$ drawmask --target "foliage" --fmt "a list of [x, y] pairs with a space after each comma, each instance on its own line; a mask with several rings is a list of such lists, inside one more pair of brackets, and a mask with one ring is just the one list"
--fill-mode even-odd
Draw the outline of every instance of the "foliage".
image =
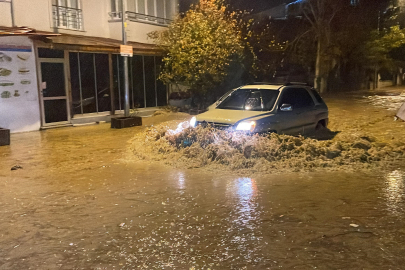
[[397, 24], [396, 26], [392, 26], [388, 29], [386, 29], [381, 33], [377, 31], [372, 32], [370, 41], [366, 45], [366, 57], [370, 64], [375, 65], [391, 65], [393, 60], [390, 56], [390, 52], [405, 45], [405, 29], [401, 29]]
[[272, 20], [268, 19], [254, 22], [251, 26], [252, 33], [247, 39], [249, 44], [254, 52], [253, 54], [256, 58], [254, 64], [255, 65], [252, 72], [259, 81], [265, 81], [272, 77], [279, 70], [285, 56], [285, 51], [288, 45], [288, 39], [281, 34], [285, 32], [284, 26]]
[[[286, 26], [282, 27], [292, 34], [286, 38], [288, 42], [283, 60], [286, 66], [299, 64], [307, 70], [313, 72], [317, 78], [319, 90], [329, 90], [349, 87], [358, 89], [366, 79], [367, 60], [365, 56], [373, 54], [366, 45], [370, 40], [375, 38], [369, 34], [378, 27], [379, 12], [385, 9], [387, 5], [387, 0], [376, 1], [372, 0], [363, 0], [352, 6], [349, 1], [317, 0], [308, 0], [304, 1], [297, 1], [292, 4], [295, 13], [286, 20], [282, 20]], [[276, 35], [278, 40], [282, 35]]]
[[243, 58], [244, 46], [241, 21], [239, 18], [239, 13], [227, 11], [226, 7], [221, 0], [201, 0], [198, 4], [194, 6], [182, 16], [180, 15], [176, 17], [167, 30], [159, 32], [153, 32], [148, 35], [165, 51], [166, 55], [163, 59], [163, 67], [159, 78], [166, 83], [179, 83], [184, 84], [201, 93], [206, 93], [208, 90], [221, 83], [228, 74], [228, 70], [232, 63], [240, 63]]

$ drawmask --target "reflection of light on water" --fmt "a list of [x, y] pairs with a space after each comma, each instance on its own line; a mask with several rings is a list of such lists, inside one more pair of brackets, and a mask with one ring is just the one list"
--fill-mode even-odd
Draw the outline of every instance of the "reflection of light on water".
[[387, 206], [390, 211], [395, 213], [400, 209], [402, 209], [401, 204], [404, 200], [404, 190], [405, 186], [404, 185], [404, 175], [401, 171], [397, 170], [394, 171], [386, 175], [386, 184], [384, 192], [387, 200]]
[[179, 172], [178, 175], [178, 186], [180, 190], [181, 188], [181, 190], [185, 188], [185, 181], [184, 174], [181, 172]]
[[236, 212], [237, 216], [236, 216], [234, 221], [240, 224], [247, 225], [251, 221], [255, 219], [256, 215], [255, 211], [256, 211], [255, 199], [257, 195], [257, 186], [255, 180], [250, 178], [240, 178], [232, 182], [233, 185], [229, 187], [229, 191], [232, 193], [231, 196], [236, 198], [238, 202]]
[[190, 127], [189, 123], [188, 121], [184, 121], [184, 122], [179, 123], [176, 129], [174, 130], [167, 130], [167, 133], [171, 135], [173, 135], [177, 134], [181, 132], [185, 129], [189, 127]]

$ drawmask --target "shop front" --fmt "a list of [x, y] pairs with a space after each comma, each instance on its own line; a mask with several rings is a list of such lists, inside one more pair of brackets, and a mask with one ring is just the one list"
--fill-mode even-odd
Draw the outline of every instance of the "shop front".
[[[7, 37], [0, 37], [0, 110], [0, 127], [9, 128], [13, 132], [29, 131], [38, 129], [104, 121], [109, 121], [112, 115], [119, 115], [124, 113], [124, 79], [123, 60], [119, 53], [119, 41], [102, 38], [66, 35], [54, 35], [50, 36], [36, 35], [35, 36]], [[148, 44], [132, 43], [134, 50], [134, 56], [130, 58], [128, 67], [129, 71], [130, 108], [140, 111], [150, 110], [167, 104], [167, 88], [157, 79], [162, 58], [161, 53], [155, 46]], [[12, 57], [11, 61], [7, 60]]]
[[[40, 97], [42, 101], [42, 127], [51, 127], [56, 125], [88, 123], [89, 122], [108, 121], [112, 115], [123, 114], [124, 110], [124, 80], [123, 59], [119, 54], [119, 43], [110, 44], [100, 39], [97, 45], [88, 45], [94, 42], [94, 38], [87, 40], [80, 38], [81, 45], [78, 41], [74, 44], [58, 43], [67, 40], [62, 37], [55, 37], [51, 46], [40, 42], [36, 42], [38, 55], [39, 71], [41, 80], [38, 84], [41, 86]], [[167, 87], [157, 79], [162, 58], [154, 46], [148, 45], [147, 50], [134, 48], [134, 56], [130, 58], [128, 67], [130, 98], [130, 109], [143, 110], [167, 105]]]

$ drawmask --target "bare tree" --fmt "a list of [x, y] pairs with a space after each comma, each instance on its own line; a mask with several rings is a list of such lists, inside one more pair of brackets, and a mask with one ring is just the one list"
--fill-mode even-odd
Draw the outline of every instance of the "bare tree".
[[314, 85], [321, 93], [327, 91], [327, 77], [334, 64], [331, 55], [334, 49], [331, 41], [332, 29], [332, 21], [341, 8], [344, 1], [326, 0], [308, 0], [302, 2], [302, 12], [309, 23], [317, 43], [317, 49], [315, 69], [315, 78]]

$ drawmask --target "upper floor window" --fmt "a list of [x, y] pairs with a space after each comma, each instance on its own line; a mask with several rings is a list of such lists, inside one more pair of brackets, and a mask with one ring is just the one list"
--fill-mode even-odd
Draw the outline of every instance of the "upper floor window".
[[122, 0], [111, 0], [111, 11], [110, 15], [112, 19], [117, 18], [121, 18], [122, 6]]
[[[132, 21], [137, 21], [141, 20], [148, 21], [153, 23], [162, 24], [169, 24], [171, 20], [175, 14], [175, 6], [176, 0], [127, 0], [127, 6], [126, 8], [127, 18]], [[121, 14], [122, 8], [121, 0], [111, 0], [111, 11], [110, 15], [112, 19], [121, 18]]]
[[53, 19], [55, 27], [62, 28], [78, 30], [83, 30], [83, 22], [81, 5], [80, 0], [52, 0], [53, 12]]

